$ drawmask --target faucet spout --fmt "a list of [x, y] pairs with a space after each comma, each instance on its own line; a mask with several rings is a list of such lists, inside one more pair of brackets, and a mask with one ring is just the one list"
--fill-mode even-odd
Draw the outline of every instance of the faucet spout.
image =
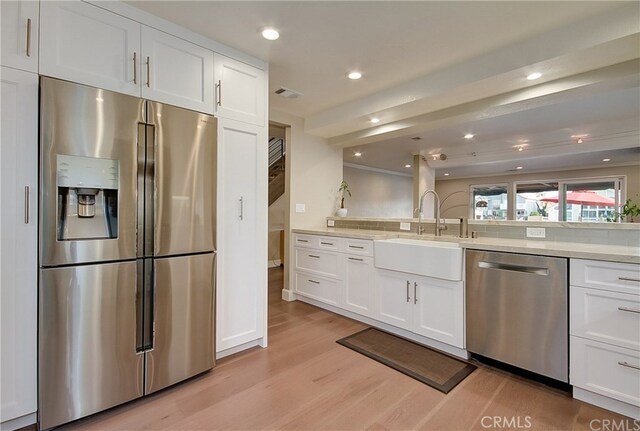
[[419, 214], [418, 231], [418, 235], [421, 235], [424, 230], [422, 226], [422, 222], [423, 202], [426, 195], [432, 193], [435, 199], [434, 211], [435, 221], [435, 236], [441, 236], [440, 219], [440, 200], [438, 194], [433, 189], [427, 189], [421, 196], [419, 203], [419, 209], [418, 207]]

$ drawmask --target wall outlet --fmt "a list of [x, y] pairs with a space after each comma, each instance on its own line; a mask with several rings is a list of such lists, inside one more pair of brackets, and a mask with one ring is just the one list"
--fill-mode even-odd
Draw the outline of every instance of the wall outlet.
[[546, 234], [546, 229], [544, 228], [526, 228], [526, 236], [529, 238], [545, 238]]
[[330, 227], [334, 227], [335, 225], [335, 220], [327, 220], [327, 226]]
[[411, 223], [407, 222], [401, 222], [400, 225], [400, 230], [405, 231], [410, 231], [411, 229]]
[[304, 213], [306, 211], [306, 207], [305, 204], [297, 204], [296, 203], [295, 208], [296, 213]]

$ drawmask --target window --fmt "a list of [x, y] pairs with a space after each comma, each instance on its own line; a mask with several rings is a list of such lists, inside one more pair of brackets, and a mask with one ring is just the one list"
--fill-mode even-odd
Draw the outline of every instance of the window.
[[507, 220], [508, 200], [508, 184], [499, 184], [495, 185], [471, 185], [471, 199], [470, 206], [473, 219], [480, 220]]
[[540, 221], [544, 220], [551, 221], [559, 221], [558, 192], [558, 181], [546, 181], [544, 182], [516, 183], [516, 208], [515, 215], [516, 220]]

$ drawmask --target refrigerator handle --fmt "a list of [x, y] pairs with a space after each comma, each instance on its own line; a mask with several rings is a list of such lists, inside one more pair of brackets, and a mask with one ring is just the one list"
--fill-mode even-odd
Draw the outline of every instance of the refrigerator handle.
[[144, 351], [144, 298], [145, 281], [144, 280], [144, 260], [139, 260], [135, 263], [137, 264], [136, 275], [136, 352], [140, 353]]
[[153, 349], [155, 342], [155, 317], [155, 276], [153, 259], [144, 259], [144, 317], [143, 350], [146, 351]]
[[137, 218], [136, 241], [137, 257], [143, 257], [145, 254], [145, 243], [144, 241], [146, 233], [144, 229], [145, 216], [145, 175], [146, 167], [145, 124], [139, 122], [137, 133]]
[[145, 180], [144, 195], [145, 205], [144, 220], [144, 249], [145, 257], [150, 257], [154, 255], [154, 236], [155, 192], [155, 127], [152, 125], [145, 125], [146, 145], [146, 159], [144, 179]]

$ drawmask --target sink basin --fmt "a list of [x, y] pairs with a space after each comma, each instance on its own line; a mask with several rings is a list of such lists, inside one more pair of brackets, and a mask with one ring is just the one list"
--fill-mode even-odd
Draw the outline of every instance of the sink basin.
[[376, 267], [385, 269], [398, 271], [425, 276], [457, 281], [462, 280], [462, 269], [463, 251], [458, 243], [399, 238], [399, 239], [378, 240], [374, 241], [374, 261]]

